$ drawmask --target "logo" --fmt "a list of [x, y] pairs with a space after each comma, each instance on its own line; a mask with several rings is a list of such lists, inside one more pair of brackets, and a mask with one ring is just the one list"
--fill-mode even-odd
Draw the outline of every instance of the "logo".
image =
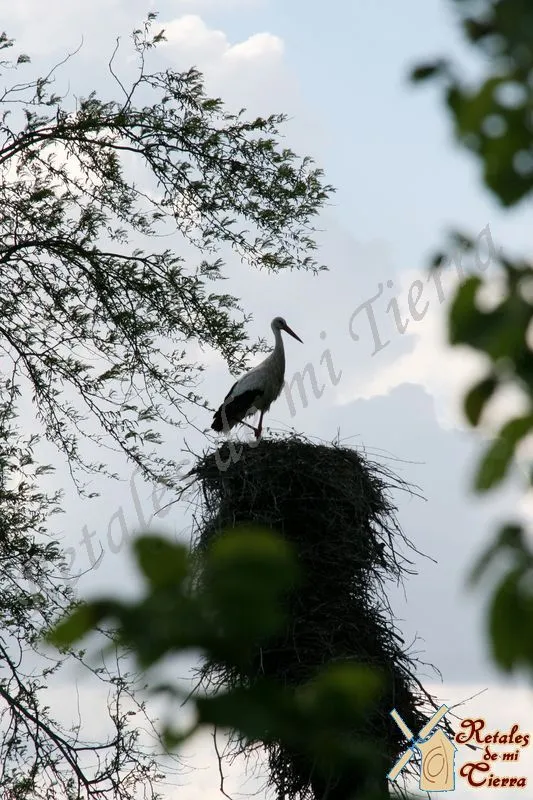
[[[531, 738], [530, 734], [521, 732], [519, 725], [515, 723], [508, 732], [494, 731], [486, 732], [486, 723], [483, 718], [461, 720], [462, 731], [455, 734], [455, 741], [460, 744], [475, 745], [482, 754], [476, 761], [470, 761], [462, 765], [459, 773], [471, 787], [504, 788], [525, 788], [527, 784], [527, 777], [518, 775], [510, 776], [499, 774], [498, 764], [519, 761], [524, 749], [529, 746]], [[503, 746], [503, 751], [495, 749]]]
[[[387, 776], [390, 781], [396, 780], [404, 768], [415, 755], [420, 762], [419, 790], [426, 792], [453, 791], [455, 787], [455, 756], [458, 749], [457, 744], [464, 745], [476, 751], [476, 760], [469, 760], [460, 767], [458, 774], [471, 787], [502, 788], [526, 788], [528, 779], [524, 776], [498, 774], [498, 765], [518, 761], [524, 749], [530, 745], [531, 734], [521, 732], [519, 725], [514, 723], [508, 732], [486, 731], [486, 721], [481, 718], [464, 718], [460, 724], [461, 730], [456, 733], [453, 740], [441, 729], [434, 730], [449, 710], [448, 706], [442, 705], [415, 736], [395, 709], [390, 714], [407, 739], [407, 749], [397, 761]], [[497, 750], [498, 745], [503, 751]]]
[[454, 758], [457, 747], [446, 735], [442, 730], [433, 731], [449, 710], [448, 706], [442, 705], [415, 737], [396, 710], [391, 711], [391, 715], [408, 740], [408, 749], [398, 760], [388, 775], [389, 780], [395, 780], [418, 750], [421, 758], [419, 786], [421, 791], [452, 791], [455, 787], [455, 781]]

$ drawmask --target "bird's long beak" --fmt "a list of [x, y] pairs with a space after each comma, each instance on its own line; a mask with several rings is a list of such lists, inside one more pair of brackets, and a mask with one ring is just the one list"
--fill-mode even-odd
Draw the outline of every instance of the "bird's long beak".
[[300, 342], [303, 343], [303, 342], [300, 338], [289, 326], [285, 326], [284, 329], [287, 333]]

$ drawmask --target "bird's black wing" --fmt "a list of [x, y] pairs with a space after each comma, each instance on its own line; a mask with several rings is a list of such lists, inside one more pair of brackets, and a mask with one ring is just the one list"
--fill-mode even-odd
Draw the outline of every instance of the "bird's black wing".
[[225, 402], [230, 396], [237, 384], [237, 382], [235, 382], [230, 389], [224, 399]]
[[[225, 428], [230, 429], [239, 422], [241, 422], [249, 408], [253, 405], [256, 399], [264, 393], [262, 389], [250, 389], [236, 396], [228, 403], [224, 402], [217, 411], [214, 416], [211, 428], [217, 432], [222, 432]], [[235, 383], [227, 396], [227, 397], [232, 393]]]

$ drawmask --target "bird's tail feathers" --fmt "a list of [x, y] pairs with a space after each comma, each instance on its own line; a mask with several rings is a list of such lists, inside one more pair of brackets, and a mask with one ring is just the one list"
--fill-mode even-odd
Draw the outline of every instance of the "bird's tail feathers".
[[223, 432], [223, 423], [222, 418], [221, 409], [219, 408], [214, 415], [213, 421], [211, 427], [214, 431], [219, 432]]

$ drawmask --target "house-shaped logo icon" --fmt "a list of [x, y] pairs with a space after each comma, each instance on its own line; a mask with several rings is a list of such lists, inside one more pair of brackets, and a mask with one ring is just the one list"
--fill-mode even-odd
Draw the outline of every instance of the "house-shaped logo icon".
[[423, 741], [418, 742], [416, 746], [421, 754], [421, 769], [419, 787], [421, 791], [452, 791], [455, 786], [454, 762], [456, 746], [446, 735], [442, 730], [438, 730]]

